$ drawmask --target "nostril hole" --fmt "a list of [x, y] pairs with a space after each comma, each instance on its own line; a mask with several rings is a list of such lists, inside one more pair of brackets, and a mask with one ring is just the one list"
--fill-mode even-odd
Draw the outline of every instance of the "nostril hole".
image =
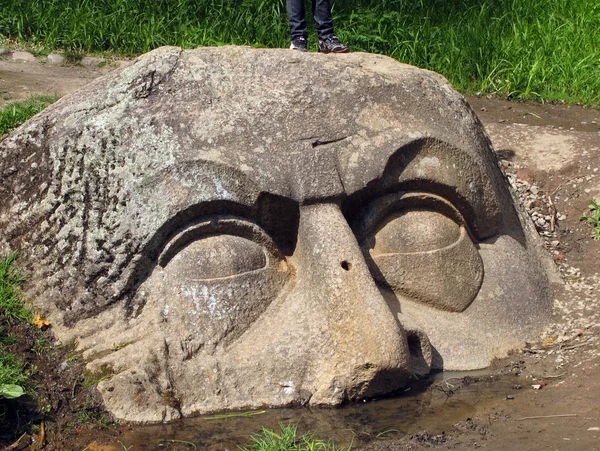
[[345, 271], [349, 271], [352, 267], [352, 264], [349, 262], [344, 260], [344, 261], [341, 262], [341, 266]]

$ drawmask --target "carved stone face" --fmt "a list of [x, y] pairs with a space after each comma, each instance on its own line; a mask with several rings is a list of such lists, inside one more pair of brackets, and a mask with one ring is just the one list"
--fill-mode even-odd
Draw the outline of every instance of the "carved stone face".
[[20, 257], [31, 275], [29, 298], [55, 323], [55, 333], [64, 340], [76, 339], [91, 371], [107, 371], [112, 375], [97, 385], [108, 409], [120, 419], [155, 421], [216, 410], [296, 403], [327, 404], [395, 392], [412, 377], [437, 369], [479, 369], [537, 333], [549, 313], [549, 291], [530, 230], [523, 226], [482, 126], [464, 101], [441, 77], [376, 55], [354, 54], [331, 57], [283, 51], [228, 47], [186, 51], [162, 47], [55, 105], [2, 142], [2, 197], [12, 199], [0, 208], [1, 248], [21, 251]]

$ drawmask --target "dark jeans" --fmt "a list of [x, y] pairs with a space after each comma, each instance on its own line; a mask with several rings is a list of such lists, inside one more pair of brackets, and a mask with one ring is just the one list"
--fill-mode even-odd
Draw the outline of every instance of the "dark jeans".
[[[334, 30], [331, 9], [330, 0], [312, 0], [312, 7], [317, 33], [320, 40], [334, 34]], [[287, 10], [292, 40], [302, 36], [307, 37], [306, 14], [304, 0], [287, 0]]]

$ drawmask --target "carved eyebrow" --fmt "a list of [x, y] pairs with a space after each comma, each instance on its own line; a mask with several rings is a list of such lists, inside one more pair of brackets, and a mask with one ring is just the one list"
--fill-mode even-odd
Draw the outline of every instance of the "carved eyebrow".
[[[475, 237], [480, 241], [496, 235], [500, 232], [502, 224], [502, 215], [497, 191], [492, 184], [493, 175], [486, 161], [478, 161], [471, 155], [447, 143], [431, 138], [417, 140], [403, 146], [390, 155], [380, 176], [367, 184], [365, 188], [351, 195], [348, 204], [362, 206], [375, 199], [389, 194], [404, 191], [414, 191], [431, 193], [447, 200], [460, 212]], [[352, 217], [351, 207], [346, 210]]]

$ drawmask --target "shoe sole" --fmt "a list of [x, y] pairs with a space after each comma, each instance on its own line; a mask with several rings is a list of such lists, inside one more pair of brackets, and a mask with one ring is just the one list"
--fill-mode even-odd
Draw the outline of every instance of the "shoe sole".
[[350, 51], [350, 49], [348, 47], [347, 49], [336, 51], [331, 51], [319, 50], [319, 53], [329, 54], [332, 53], [336, 54], [349, 53]]

